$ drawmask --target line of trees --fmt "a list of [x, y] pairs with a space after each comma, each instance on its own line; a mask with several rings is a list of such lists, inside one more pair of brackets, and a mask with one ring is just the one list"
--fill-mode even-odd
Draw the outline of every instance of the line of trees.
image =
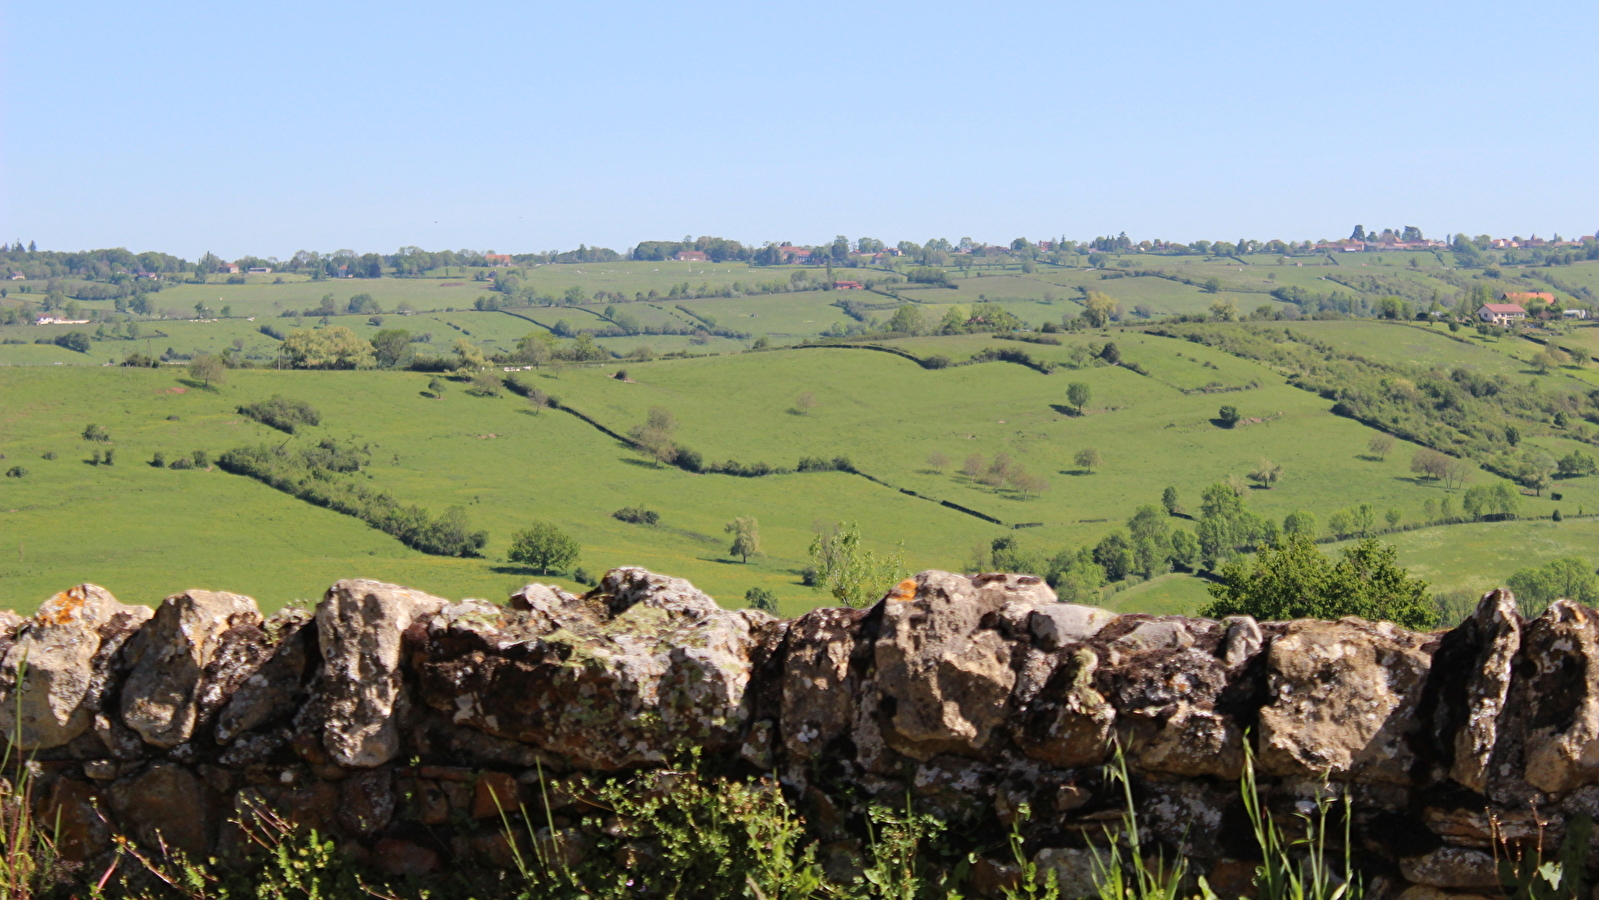
[[326, 439], [311, 447], [296, 449], [263, 445], [240, 447], [225, 452], [216, 460], [219, 466], [230, 473], [248, 476], [297, 498], [360, 519], [421, 552], [439, 556], [476, 557], [487, 542], [487, 531], [473, 530], [462, 507], [451, 507], [437, 517], [418, 505], [402, 505], [385, 492], [376, 491], [343, 476], [359, 472], [367, 459], [366, 451]]

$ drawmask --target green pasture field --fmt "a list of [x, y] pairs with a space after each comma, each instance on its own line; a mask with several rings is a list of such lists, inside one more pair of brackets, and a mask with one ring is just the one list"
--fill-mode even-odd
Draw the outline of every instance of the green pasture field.
[[1380, 322], [1373, 320], [1344, 320], [1340, 321], [1299, 321], [1283, 326], [1293, 331], [1382, 363], [1436, 366], [1449, 369], [1464, 367], [1490, 374], [1517, 376], [1530, 374], [1526, 364], [1516, 361], [1500, 349], [1504, 341], [1494, 337], [1483, 338], [1468, 328], [1451, 334], [1444, 325], [1430, 326]]
[[1109, 594], [1099, 603], [1106, 608], [1123, 613], [1139, 612], [1160, 615], [1180, 615], [1195, 616], [1211, 599], [1206, 589], [1210, 581], [1184, 573], [1169, 573]]
[[[960, 567], [971, 547], [1005, 530], [846, 474], [821, 473], [754, 479], [692, 474], [648, 464], [574, 417], [550, 411], [534, 416], [520, 399], [471, 397], [458, 387], [436, 401], [422, 395], [429, 376], [414, 373], [237, 371], [216, 392], [201, 390], [170, 370], [16, 368], [0, 371], [0, 453], [29, 469], [28, 477], [0, 481], [4, 564], [0, 564], [0, 601], [21, 609], [76, 581], [97, 580], [126, 598], [148, 602], [190, 586], [224, 587], [250, 593], [268, 607], [317, 595], [334, 577], [375, 576], [447, 595], [499, 597], [528, 580], [574, 583], [535, 575], [503, 562], [511, 532], [534, 519], [549, 519], [579, 537], [590, 572], [629, 563], [688, 578], [734, 607], [751, 586], [774, 590], [785, 613], [798, 613], [822, 599], [797, 583], [816, 521], [857, 520], [874, 548], [903, 539], [912, 567]], [[349, 439], [372, 444], [371, 484], [438, 512], [458, 503], [491, 537], [486, 560], [445, 560], [417, 554], [355, 520], [315, 508], [242, 477], [215, 472], [158, 470], [145, 464], [158, 449], [169, 457], [203, 448], [215, 455], [235, 445], [288, 439], [234, 413], [233, 406], [274, 393], [306, 400], [321, 409], [325, 425], [289, 440]], [[767, 555], [744, 565], [728, 558], [722, 524], [741, 515], [757, 515]], [[118, 459], [112, 467], [84, 463], [93, 447], [76, 437], [90, 421], [110, 429]], [[610, 518], [616, 508], [643, 504], [664, 514], [662, 526], [647, 529]], [[544, 380], [557, 395], [576, 373]]]
[[[784, 612], [796, 613], [823, 600], [797, 583], [815, 523], [856, 519], [879, 550], [903, 540], [912, 567], [963, 568], [978, 545], [1008, 534], [1048, 552], [1096, 540], [1171, 483], [1191, 505], [1207, 484], [1247, 471], [1265, 454], [1289, 473], [1276, 490], [1251, 492], [1251, 506], [1276, 518], [1303, 506], [1324, 517], [1357, 498], [1419, 517], [1422, 502], [1443, 490], [1412, 479], [1404, 446], [1381, 462], [1361, 458], [1371, 431], [1327, 412], [1327, 403], [1255, 365], [1187, 342], [1111, 331], [1126, 353], [1166, 379], [1108, 366], [1044, 375], [1015, 364], [991, 363], [933, 371], [881, 352], [826, 348], [625, 364], [633, 384], [609, 378], [619, 364], [529, 374], [547, 391], [620, 432], [640, 422], [651, 406], [666, 406], [680, 421], [677, 438], [709, 459], [792, 467], [801, 455], [846, 456], [875, 477], [1012, 522], [1043, 523], [1018, 533], [845, 473], [813, 473], [750, 479], [658, 468], [571, 416], [551, 411], [535, 416], [519, 398], [475, 398], [454, 385], [440, 401], [423, 396], [429, 376], [417, 373], [236, 370], [214, 393], [187, 383], [182, 371], [49, 367], [0, 369], [0, 452], [28, 467], [29, 477], [0, 481], [5, 536], [19, 535], [19, 565], [0, 569], [0, 600], [23, 608], [74, 580], [97, 578], [126, 596], [148, 599], [200, 583], [243, 590], [271, 605], [316, 595], [333, 577], [358, 575], [406, 582], [448, 596], [497, 596], [533, 576], [503, 563], [511, 532], [535, 517], [552, 520], [579, 537], [589, 571], [635, 563], [688, 578], [733, 606], [754, 585], [776, 591]], [[234, 413], [233, 406], [275, 393], [305, 400], [320, 408], [325, 424], [292, 442], [331, 437], [372, 444], [371, 485], [438, 512], [457, 504], [492, 535], [485, 560], [441, 560], [416, 554], [357, 521], [316, 509], [246, 479], [221, 473], [159, 470], [144, 464], [154, 452], [223, 451], [239, 444], [287, 439]], [[1025, 499], [928, 465], [934, 450], [952, 459], [1005, 452], [1052, 483], [1042, 496]], [[760, 518], [766, 554], [746, 566], [727, 559], [721, 524], [743, 514]], [[1196, 595], [1175, 578], [1113, 594], [1117, 608], [1179, 609]], [[119, 459], [112, 468], [83, 463], [92, 448], [76, 436], [91, 421], [111, 429]], [[1213, 377], [1263, 386], [1226, 394], [1185, 394], [1169, 384]], [[1270, 420], [1228, 431], [1209, 422], [1221, 401]], [[643, 504], [663, 514], [663, 526], [648, 529], [615, 521], [610, 511]], [[1065, 387], [1073, 379], [1091, 383], [1095, 398], [1082, 418], [1063, 408]], [[914, 352], [964, 342], [967, 355], [985, 339], [967, 336], [903, 340]], [[1083, 445], [1099, 448], [1107, 463], [1091, 475], [1078, 470], [1071, 458]], [[788, 411], [799, 392], [813, 392], [818, 404], [807, 416]], [[987, 343], [1065, 354], [1070, 348], [991, 340]], [[1528, 499], [1529, 513], [1546, 514], [1551, 502]], [[305, 561], [325, 547], [339, 548], [315, 566]], [[172, 571], [182, 571], [192, 583], [170, 584]]]
[[[302, 281], [283, 284], [179, 284], [150, 295], [151, 302], [163, 310], [172, 309], [185, 316], [193, 315], [193, 306], [201, 301], [217, 312], [229, 305], [236, 316], [277, 316], [285, 310], [302, 310], [319, 306], [323, 295], [332, 294], [341, 308], [353, 295], [370, 294], [386, 312], [393, 312], [400, 303], [409, 302], [419, 311], [442, 310], [447, 308], [470, 309], [478, 297], [494, 294], [487, 282], [477, 282], [468, 278], [440, 279], [383, 277], [378, 279], [331, 279], [320, 281]], [[97, 301], [101, 305], [110, 306], [110, 301]]]
[[1399, 548], [1398, 561], [1415, 575], [1427, 579], [1435, 591], [1462, 589], [1485, 591], [1500, 586], [1518, 569], [1539, 566], [1553, 559], [1566, 556], [1580, 557], [1591, 566], [1599, 565], [1599, 519], [1587, 518], [1553, 522], [1546, 519], [1442, 526], [1383, 536], [1383, 540]]
[[[627, 366], [632, 385], [607, 378], [609, 367], [568, 371], [561, 379], [557, 395], [617, 431], [642, 422], [651, 406], [665, 407], [679, 420], [678, 440], [710, 459], [792, 466], [800, 456], [848, 456], [862, 469], [899, 487], [967, 506], [1009, 523], [1042, 523], [1024, 532], [1024, 539], [1055, 547], [1095, 539], [1171, 483], [1192, 504], [1205, 486], [1251, 470], [1263, 456], [1285, 467], [1289, 477], [1274, 490], [1250, 492], [1257, 510], [1277, 518], [1300, 507], [1324, 516], [1359, 499], [1419, 519], [1425, 499], [1442, 497], [1442, 488], [1416, 481], [1407, 471], [1412, 448], [1402, 445], [1381, 462], [1364, 458], [1371, 430], [1330, 413], [1326, 400], [1293, 388], [1265, 369], [1237, 359], [1216, 373], [1229, 378], [1252, 368], [1259, 388], [1223, 394], [1189, 394], [1121, 367], [1101, 367], [1044, 375], [1018, 365], [1000, 362], [930, 371], [890, 355], [861, 350], [817, 348]], [[985, 487], [953, 471], [972, 453], [989, 458], [1003, 452], [1052, 483], [1044, 495], [1022, 499], [1013, 490]], [[1091, 385], [1094, 395], [1086, 416], [1073, 416], [1064, 404], [1065, 386], [1076, 379]], [[1149, 343], [1129, 358], [1195, 354], [1204, 349], [1166, 339], [1142, 338]], [[1264, 421], [1227, 431], [1211, 423], [1222, 402]], [[1098, 472], [1086, 474], [1072, 461], [1077, 449], [1096, 447], [1108, 461]], [[805, 416], [790, 411], [799, 392], [812, 393], [817, 406]], [[952, 460], [952, 469], [936, 473], [927, 462], [936, 451]], [[1212, 374], [1199, 363], [1178, 359], [1166, 365], [1191, 367], [1201, 377]]]

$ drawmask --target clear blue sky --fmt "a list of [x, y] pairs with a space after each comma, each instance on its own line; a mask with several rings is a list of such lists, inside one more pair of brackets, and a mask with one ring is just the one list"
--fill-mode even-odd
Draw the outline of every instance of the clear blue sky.
[[715, 234], [747, 241], [824, 242], [837, 233], [886, 239], [1132, 236], [1182, 240], [1344, 237], [1352, 227], [1419, 226], [1427, 233], [1590, 234], [1599, 226], [1599, 3], [1304, 2], [720, 3], [281, 0], [271, 3], [78, 0], [10, 0], [0, 7], [0, 236], [58, 249], [100, 247], [286, 256], [297, 249], [391, 251], [403, 245], [525, 251]]

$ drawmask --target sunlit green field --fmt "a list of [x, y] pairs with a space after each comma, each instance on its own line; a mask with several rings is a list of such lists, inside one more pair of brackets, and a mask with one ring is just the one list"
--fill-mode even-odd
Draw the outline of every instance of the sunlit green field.
[[[1191, 509], [1206, 486], [1253, 470], [1263, 458], [1285, 468], [1278, 486], [1249, 491], [1250, 507], [1274, 519], [1303, 508], [1321, 517], [1361, 501], [1417, 523], [1428, 500], [1460, 499], [1408, 471], [1414, 447], [1401, 442], [1382, 460], [1368, 453], [1371, 429], [1331, 414], [1329, 401], [1293, 387], [1269, 368], [1201, 345], [1114, 327], [1032, 343], [971, 334], [886, 341], [920, 359], [942, 354], [957, 365], [992, 347], [1061, 365], [1052, 375], [1002, 361], [932, 370], [886, 352], [818, 347], [746, 352], [753, 340], [652, 334], [599, 340], [616, 353], [686, 351], [701, 358], [618, 362], [523, 373], [564, 403], [623, 433], [660, 406], [679, 422], [674, 439], [707, 459], [793, 468], [801, 457], [843, 457], [886, 485], [836, 472], [743, 478], [658, 467], [570, 414], [533, 411], [518, 397], [475, 398], [457, 381], [439, 401], [423, 394], [431, 376], [415, 373], [236, 370], [214, 391], [189, 382], [182, 365], [147, 371], [106, 366], [131, 352], [188, 354], [233, 348], [263, 363], [276, 357], [278, 342], [259, 330], [322, 327], [320, 318], [281, 316], [281, 311], [317, 305], [322, 294], [373, 293], [386, 313], [328, 319], [365, 337], [394, 326], [428, 337], [417, 351], [445, 355], [459, 338], [495, 353], [544, 328], [605, 326], [606, 303], [482, 312], [469, 309], [488, 285], [457, 273], [445, 278], [185, 285], [162, 291], [158, 305], [232, 305], [233, 319], [141, 321], [137, 340], [96, 339], [86, 354], [32, 341], [94, 326], [0, 327], [0, 354], [0, 469], [25, 466], [26, 477], [0, 479], [0, 604], [27, 609], [55, 590], [88, 579], [141, 603], [193, 585], [244, 590], [270, 607], [316, 596], [335, 578], [359, 575], [407, 583], [448, 596], [500, 597], [535, 575], [504, 561], [513, 530], [545, 518], [577, 536], [588, 572], [633, 563], [688, 578], [733, 607], [751, 586], [772, 589], [789, 615], [826, 600], [799, 582], [817, 526], [855, 520], [879, 552], [903, 542], [909, 567], [967, 568], [977, 548], [1006, 535], [1044, 553], [1095, 542], [1171, 484]], [[371, 445], [370, 486], [438, 512], [457, 504], [491, 537], [483, 560], [438, 559], [412, 551], [364, 524], [220, 471], [174, 471], [148, 466], [152, 453], [220, 452], [243, 443], [315, 441], [327, 437]], [[956, 288], [907, 291], [934, 322], [952, 306], [991, 300], [1034, 325], [1076, 315], [1079, 286], [1163, 312], [1203, 312], [1219, 296], [1251, 312], [1275, 283], [1326, 288], [1319, 266], [1124, 257], [1123, 263], [1223, 281], [1217, 294], [1164, 277], [1102, 278], [1099, 271], [1041, 266], [956, 274]], [[1570, 366], [1539, 374], [1529, 362], [1543, 347], [1530, 341], [1369, 320], [1283, 323], [1337, 347], [1383, 362], [1471, 368], [1559, 390], [1589, 390], [1599, 371]], [[1442, 588], [1493, 584], [1530, 559], [1581, 552], [1597, 526], [1588, 520], [1435, 528], [1393, 536], [1403, 555]], [[892, 314], [892, 299], [876, 293], [809, 291], [693, 300], [661, 299], [617, 305], [644, 324], [694, 327], [698, 316], [783, 346], [853, 321], [834, 303], [850, 298]], [[542, 290], [668, 291], [672, 285], [786, 279], [795, 268], [752, 269], [738, 264], [620, 263], [528, 269]], [[1175, 574], [1107, 593], [1105, 604], [1120, 610], [1194, 612], [1207, 600], [1202, 580]], [[325, 424], [292, 439], [243, 418], [233, 408], [278, 392], [320, 408]], [[960, 474], [966, 458], [1003, 455], [1048, 482], [1042, 493], [1028, 496]], [[1526, 515], [1599, 513], [1599, 477], [1559, 480], [1561, 500], [1524, 496]], [[765, 553], [744, 565], [728, 557], [724, 523], [749, 514], [759, 518]], [[117, 464], [93, 466], [79, 433], [91, 421], [112, 430]], [[1557, 456], [1587, 446], [1553, 428], [1522, 439]], [[660, 527], [619, 523], [609, 513], [637, 504], [661, 513]], [[1067, 405], [1066, 386], [1080, 380], [1094, 394], [1082, 416]], [[1148, 374], [1094, 361], [1106, 341]], [[1221, 404], [1237, 406], [1247, 422], [1228, 430], [1213, 421]], [[1367, 254], [1363, 267], [1408, 273], [1405, 254], [1389, 263]], [[1073, 458], [1091, 447], [1105, 460], [1090, 473]], [[1558, 340], [1576, 346], [1599, 331], [1582, 327]], [[936, 502], [951, 501], [1004, 524], [964, 514]], [[1497, 477], [1478, 470], [1471, 484], [1492, 484]], [[395, 315], [402, 299], [419, 312]]]
[[[527, 575], [503, 563], [511, 532], [535, 518], [550, 519], [578, 536], [590, 571], [631, 562], [682, 575], [734, 605], [748, 587], [768, 586], [792, 612], [822, 600], [797, 582], [816, 523], [856, 519], [880, 550], [903, 540], [912, 567], [963, 568], [977, 545], [1016, 532], [844, 473], [810, 473], [750, 479], [658, 468], [573, 417], [552, 411], [535, 416], [520, 399], [470, 397], [458, 386], [437, 401], [422, 394], [429, 376], [400, 372], [237, 371], [214, 393], [188, 384], [181, 371], [62, 368], [0, 370], [1, 450], [31, 473], [0, 484], [7, 539], [16, 534], [23, 556], [0, 576], [5, 601], [21, 607], [75, 579], [98, 578], [132, 596], [150, 598], [191, 585], [170, 583], [173, 573], [256, 593], [268, 604], [316, 594], [332, 576], [357, 574], [407, 581], [451, 596], [496, 595]], [[1161, 380], [1111, 366], [1044, 374], [1010, 363], [991, 363], [930, 371], [890, 354], [840, 349], [789, 350], [627, 365], [632, 384], [609, 378], [616, 365], [531, 374], [545, 390], [620, 432], [640, 422], [651, 407], [664, 406], [679, 420], [677, 439], [715, 463], [728, 459], [792, 468], [801, 456], [849, 456], [858, 468], [894, 485], [974, 509], [1007, 523], [1041, 523], [1018, 534], [1048, 551], [1094, 540], [1171, 483], [1190, 504], [1207, 484], [1250, 470], [1263, 455], [1286, 467], [1287, 477], [1274, 491], [1252, 491], [1251, 505], [1275, 518], [1301, 506], [1325, 515], [1356, 497], [1418, 517], [1423, 501], [1442, 492], [1409, 476], [1402, 449], [1380, 462], [1362, 458], [1370, 432], [1259, 367], [1185, 342], [1119, 333], [1129, 359], [1142, 359]], [[372, 444], [371, 484], [436, 511], [459, 504], [491, 535], [486, 561], [435, 560], [415, 553], [358, 522], [307, 506], [250, 481], [218, 472], [173, 472], [144, 465], [154, 452], [222, 451], [242, 443], [285, 438], [234, 413], [233, 406], [274, 393], [306, 400], [321, 409], [325, 424], [296, 442], [330, 437]], [[1049, 480], [1042, 496], [984, 486], [957, 472], [966, 456], [1002, 454]], [[728, 560], [721, 525], [742, 514], [759, 517], [767, 555], [745, 565]], [[111, 429], [119, 459], [111, 468], [84, 463], [92, 447], [76, 437], [89, 421]], [[610, 518], [617, 507], [643, 504], [663, 514], [663, 528], [639, 528]], [[1228, 431], [1211, 423], [1219, 395], [1262, 422]], [[1225, 395], [1181, 393], [1177, 385], [1213, 378], [1262, 386]], [[1081, 418], [1063, 404], [1066, 383], [1090, 383], [1095, 397]], [[1126, 592], [1122, 606], [1145, 594], [1156, 608], [1183, 604], [1149, 587]], [[1106, 463], [1090, 474], [1072, 460], [1085, 445], [1099, 449]], [[817, 401], [804, 416], [792, 411], [802, 391]], [[1065, 356], [1071, 346], [1020, 346]], [[935, 452], [952, 461], [940, 471], [928, 463]], [[326, 547], [329, 560], [306, 564]]]

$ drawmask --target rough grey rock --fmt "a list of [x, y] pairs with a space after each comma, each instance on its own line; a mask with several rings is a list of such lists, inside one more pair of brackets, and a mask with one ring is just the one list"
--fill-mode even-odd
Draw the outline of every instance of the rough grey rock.
[[263, 619], [253, 598], [230, 593], [193, 590], [166, 598], [150, 620], [128, 644], [126, 654], [130, 667], [121, 695], [121, 712], [123, 721], [147, 743], [168, 749], [189, 740], [194, 731], [203, 676], [221, 648], [223, 634], [233, 627], [258, 625]]
[[1459, 783], [1479, 792], [1487, 791], [1492, 752], [1498, 741], [1500, 724], [1512, 679], [1512, 667], [1521, 647], [1521, 621], [1514, 596], [1507, 590], [1495, 590], [1484, 595], [1472, 617], [1460, 627], [1470, 631], [1470, 638], [1478, 649], [1465, 686], [1463, 722], [1454, 736], [1453, 759], [1450, 775]]
[[1445, 846], [1421, 856], [1401, 858], [1400, 863], [1401, 874], [1412, 883], [1445, 888], [1477, 888], [1498, 889], [1500, 885], [1494, 857], [1481, 850]]
[[400, 738], [395, 719], [407, 702], [401, 659], [403, 634], [417, 619], [437, 613], [449, 604], [447, 600], [395, 585], [360, 579], [335, 582], [315, 613], [323, 665], [321, 687], [326, 713], [323, 740], [330, 757], [342, 766], [373, 767], [390, 761], [399, 750]]
[[1040, 878], [1053, 871], [1056, 877], [1056, 883], [1062, 898], [1083, 898], [1097, 895], [1097, 864], [1093, 851], [1086, 849], [1064, 848], [1042, 848], [1034, 856], [1032, 861], [1039, 871]]
[[215, 805], [203, 782], [186, 768], [172, 763], [160, 762], [131, 777], [114, 783], [110, 790], [112, 805], [119, 819], [131, 825], [134, 837], [145, 847], [174, 846], [195, 858], [202, 858], [208, 849], [215, 818]]
[[[739, 745], [751, 713], [745, 695], [754, 654], [767, 632], [780, 638], [774, 617], [756, 610], [726, 611], [687, 582], [630, 567], [609, 571], [596, 590], [582, 598], [556, 597], [561, 606], [553, 610], [506, 611], [493, 621], [479, 615], [433, 630], [419, 674], [423, 700], [458, 724], [528, 744], [569, 759], [576, 766], [606, 770], [665, 760], [668, 748], [695, 744], [711, 751]], [[564, 626], [539, 637], [541, 614]]]
[[924, 572], [882, 601], [882, 629], [874, 647], [878, 690], [893, 703], [893, 713], [883, 721], [883, 738], [892, 749], [922, 762], [938, 753], [974, 754], [982, 751], [1006, 720], [1015, 674], [1011, 667], [1011, 644], [988, 622], [1007, 602], [1055, 603], [1055, 594], [1035, 576], [993, 575], [966, 576], [940, 572]]
[[1260, 652], [1264, 644], [1264, 635], [1257, 621], [1252, 616], [1235, 616], [1224, 619], [1221, 624], [1226, 629], [1221, 652], [1222, 659], [1230, 667], [1240, 666]]
[[1100, 661], [1094, 650], [1087, 646], [1080, 646], [1058, 667], [1036, 699], [1010, 722], [1012, 740], [1030, 757], [1065, 769], [1100, 764], [1107, 757], [1111, 733], [1116, 717], [1116, 710], [1094, 686]]
[[[216, 682], [219, 686], [226, 682], [230, 690], [211, 698], [202, 690], [202, 708], [221, 702], [216, 717], [215, 737], [220, 744], [231, 744], [243, 734], [294, 714], [307, 690], [316, 633], [311, 612], [299, 609], [287, 609], [277, 612], [264, 623], [260, 653], [253, 653]], [[225, 648], [220, 658], [225, 660], [230, 655]]]
[[1115, 613], [1096, 607], [1063, 603], [1050, 603], [1035, 607], [1031, 613], [1029, 624], [1032, 635], [1044, 650], [1057, 650], [1069, 644], [1092, 638], [1107, 624], [1117, 617]]
[[1290, 777], [1321, 776], [1409, 785], [1416, 759], [1408, 740], [1418, 728], [1417, 705], [1437, 639], [1398, 629], [1390, 623], [1373, 623], [1348, 617], [1338, 622], [1300, 621], [1289, 623], [1267, 652], [1269, 704], [1260, 711], [1260, 762], [1269, 773]]
[[820, 757], [832, 743], [849, 732], [854, 722], [859, 689], [851, 670], [851, 662], [862, 646], [858, 630], [865, 611], [840, 608], [824, 608], [807, 613], [793, 622], [785, 636], [781, 696], [782, 739], [789, 754], [798, 761]]
[[1116, 650], [1123, 652], [1156, 649], [1180, 649], [1194, 646], [1195, 637], [1187, 622], [1171, 618], [1142, 621], [1113, 642]]
[[1543, 614], [1529, 623], [1523, 633], [1524, 658], [1534, 666], [1528, 680], [1528, 708], [1524, 709], [1525, 781], [1540, 792], [1563, 793], [1599, 779], [1599, 619], [1594, 610], [1563, 598], [1552, 603]]
[[63, 746], [88, 731], [102, 705], [102, 697], [118, 651], [133, 632], [153, 614], [149, 607], [122, 605], [105, 588], [85, 583], [52, 596], [33, 618], [22, 624], [0, 664], [0, 734], [17, 736], [20, 749], [33, 750]]

